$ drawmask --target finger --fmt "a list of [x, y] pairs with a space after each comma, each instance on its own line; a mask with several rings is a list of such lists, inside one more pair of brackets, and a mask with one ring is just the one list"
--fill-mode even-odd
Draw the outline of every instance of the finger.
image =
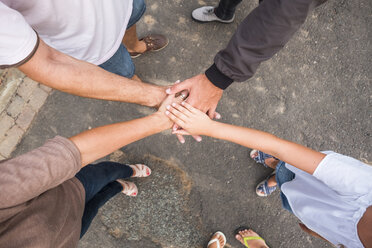
[[[172, 131], [172, 134], [181, 135], [191, 135], [190, 133], [185, 130], [175, 130], [177, 131]], [[202, 141], [202, 137], [198, 135], [192, 135], [192, 136], [197, 142], [201, 142]]]
[[180, 104], [183, 106], [188, 110], [193, 113], [197, 113], [198, 109], [194, 108], [192, 105], [185, 101], [184, 101]]
[[180, 129], [178, 125], [177, 124], [173, 124], [172, 129], [172, 131], [175, 131]]
[[[206, 113], [208, 110], [208, 106], [201, 105], [200, 101], [194, 92], [194, 95], [191, 88], [190, 90], [190, 94], [186, 101], [185, 101], [188, 105], [189, 103], [189, 109], [195, 109], [195, 111], [201, 111], [202, 113]], [[190, 110], [191, 112], [193, 111], [191, 110]]]
[[176, 93], [176, 95], [175, 95], [177, 99], [177, 103], [179, 103], [186, 99], [187, 99], [188, 95], [189, 97], [189, 92], [187, 90], [183, 90], [180, 92]]
[[183, 144], [184, 142], [185, 144], [185, 140], [183, 136], [179, 134], [176, 135], [178, 140], [179, 140], [179, 142]]
[[180, 126], [181, 126], [181, 127], [185, 125], [185, 124], [181, 119], [177, 118], [174, 114], [169, 111], [166, 111], [165, 113], [168, 117], [169, 118], [175, 123]]
[[190, 133], [183, 129], [181, 130], [176, 130], [172, 131], [172, 134], [189, 135], [192, 135]]
[[207, 113], [210, 119], [213, 119], [215, 116], [215, 111], [217, 106], [212, 106], [208, 111]]
[[172, 103], [172, 107], [176, 109], [180, 112], [184, 114], [185, 116], [190, 117], [192, 113], [187, 109], [181, 105], [176, 103]]
[[[173, 114], [173, 115], [177, 117], [177, 119], [182, 120], [183, 123], [189, 118], [184, 114], [175, 108], [169, 105], [165, 107], [167, 108], [166, 109]], [[181, 126], [182, 128], [182, 125]]]
[[217, 112], [215, 112], [214, 119], [221, 119], [221, 115]]
[[180, 83], [174, 84], [173, 86], [167, 89], [166, 88], [166, 93], [169, 94], [174, 94], [183, 90], [187, 90], [189, 88], [189, 84], [186, 82], [182, 82]]
[[201, 142], [202, 141], [202, 137], [198, 135], [192, 135], [192, 136], [197, 142]]

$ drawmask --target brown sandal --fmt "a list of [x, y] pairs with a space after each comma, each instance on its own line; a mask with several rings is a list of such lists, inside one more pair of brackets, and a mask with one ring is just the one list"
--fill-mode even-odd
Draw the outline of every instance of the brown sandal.
[[143, 54], [143, 53], [151, 51], [159, 51], [166, 47], [168, 45], [169, 41], [165, 36], [157, 34], [151, 34], [139, 40], [141, 41], [143, 40], [144, 41], [146, 45], [146, 49], [145, 52], [141, 53], [135, 52], [129, 52], [131, 57], [132, 58], [136, 58]]

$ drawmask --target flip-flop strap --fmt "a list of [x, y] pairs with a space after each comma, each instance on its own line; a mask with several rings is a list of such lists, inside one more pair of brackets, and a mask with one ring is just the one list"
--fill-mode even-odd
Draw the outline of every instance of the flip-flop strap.
[[217, 242], [217, 248], [220, 248], [220, 243], [218, 239], [213, 239], [209, 241], [207, 245], [208, 248], [212, 243]]
[[263, 240], [264, 242], [264, 239], [258, 236], [252, 236], [250, 237], [243, 237], [243, 239], [244, 243], [247, 248], [250, 248], [248, 244], [248, 241], [251, 240]]

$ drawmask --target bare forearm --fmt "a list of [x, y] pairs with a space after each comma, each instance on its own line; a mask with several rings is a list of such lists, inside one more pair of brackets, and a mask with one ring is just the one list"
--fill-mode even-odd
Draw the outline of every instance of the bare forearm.
[[165, 130], [169, 124], [167, 120], [159, 116], [159, 114], [154, 114], [149, 116], [131, 121], [113, 124], [100, 127], [89, 130], [72, 137], [69, 139], [77, 146], [80, 151], [82, 159], [82, 166], [86, 165], [113, 152], [114, 151], [126, 145], [146, 137]]
[[25, 64], [18, 68], [31, 78], [41, 83], [56, 89], [75, 95], [91, 98], [136, 103], [148, 106], [154, 106], [166, 97], [164, 91], [161, 87], [132, 80], [109, 72], [97, 66], [90, 63], [75, 59], [67, 55], [61, 53], [48, 46], [41, 41], [38, 49], [34, 56]]
[[222, 139], [236, 143], [246, 147], [257, 149], [273, 156], [311, 174], [313, 173], [325, 155], [321, 153], [301, 145], [285, 140], [279, 138], [271, 134], [261, 131], [244, 127], [240, 127], [218, 122], [213, 121], [211, 127], [206, 134], [207, 135], [215, 138]]

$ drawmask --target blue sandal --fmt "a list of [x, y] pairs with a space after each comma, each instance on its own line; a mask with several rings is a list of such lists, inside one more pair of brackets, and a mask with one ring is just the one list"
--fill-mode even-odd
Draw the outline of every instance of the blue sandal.
[[257, 152], [258, 154], [257, 156], [253, 158], [256, 162], [261, 164], [265, 166], [266, 168], [270, 168], [269, 167], [265, 162], [266, 159], [269, 158], [273, 158], [277, 160], [279, 160], [273, 156], [262, 152], [257, 150], [252, 150], [250, 153], [250, 155], [251, 159], [253, 155]]
[[275, 175], [275, 172], [270, 175], [264, 180], [257, 185], [256, 190], [256, 194], [261, 197], [266, 197], [273, 193], [277, 188], [277, 185], [270, 187], [268, 185], [268, 181], [271, 177]]

